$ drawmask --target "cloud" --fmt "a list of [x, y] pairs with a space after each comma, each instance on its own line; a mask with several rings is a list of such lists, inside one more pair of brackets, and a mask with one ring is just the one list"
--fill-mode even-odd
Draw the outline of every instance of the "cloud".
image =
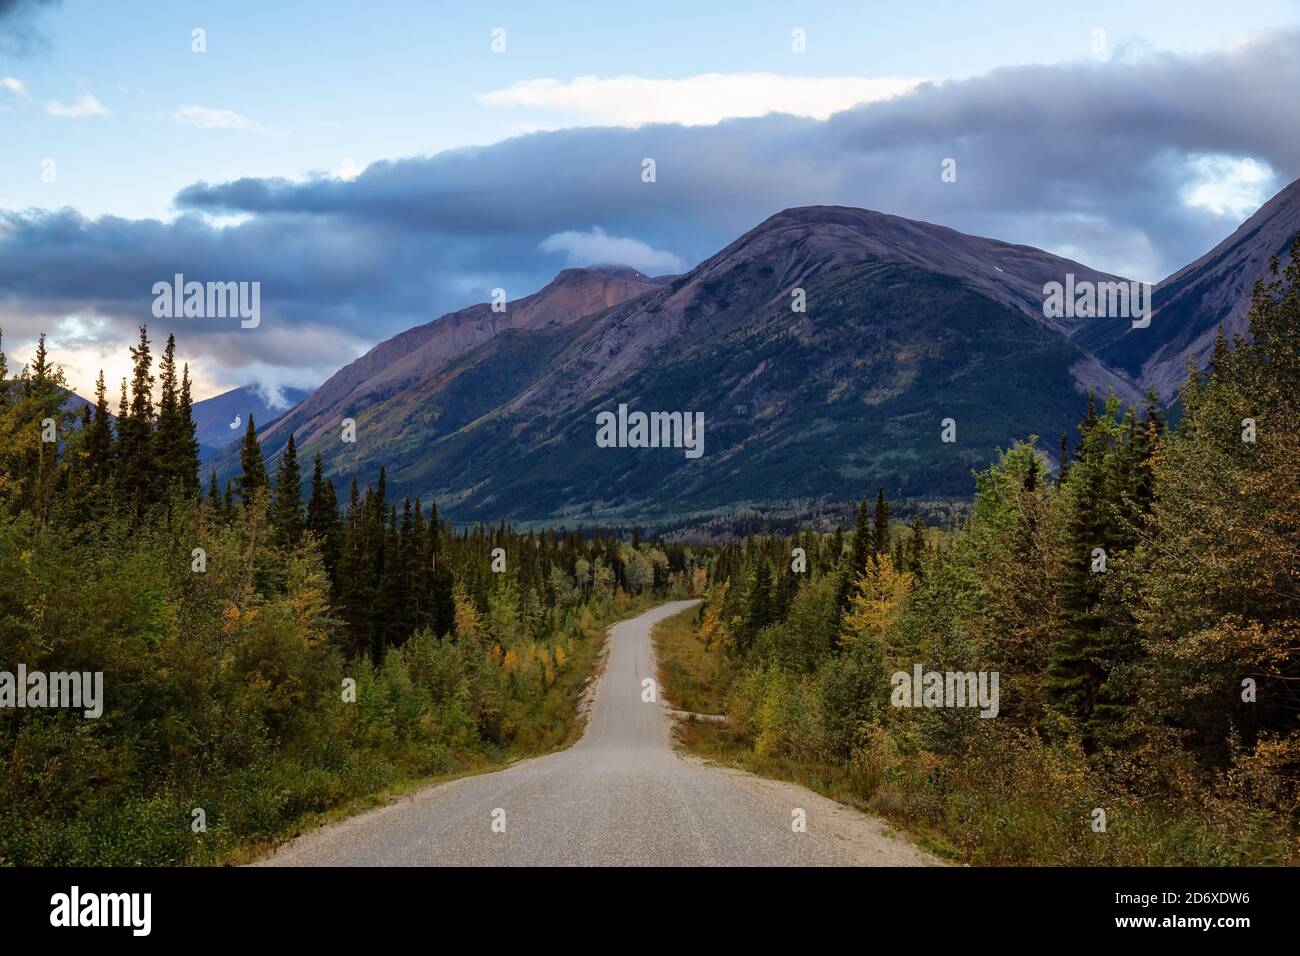
[[35, 24], [41, 10], [58, 6], [61, 0], [0, 0], [0, 51], [16, 55], [26, 55], [49, 47], [48, 39]]
[[1231, 215], [1240, 218], [1248, 217], [1270, 197], [1270, 186], [1277, 179], [1269, 167], [1252, 159], [1220, 155], [1196, 157], [1189, 165], [1198, 178], [1184, 194], [1185, 202], [1191, 206], [1204, 208], [1219, 216]]
[[635, 127], [651, 123], [675, 123], [690, 126], [715, 124], [727, 118], [756, 117], [778, 112], [824, 120], [832, 114], [862, 104], [893, 98], [914, 89], [921, 80], [896, 77], [797, 77], [766, 73], [707, 74], [680, 79], [651, 79], [634, 76], [607, 78], [584, 76], [565, 82], [550, 78], [520, 81], [507, 88], [477, 95], [478, 101], [491, 106], [520, 106], [569, 112], [604, 125]]
[[87, 92], [82, 95], [75, 104], [65, 105], [58, 101], [51, 101], [46, 104], [46, 112], [53, 116], [76, 119], [92, 116], [99, 116], [108, 115], [109, 110], [100, 103], [93, 94]]
[[344, 180], [354, 180], [364, 171], [365, 167], [354, 160], [346, 157], [331, 173], [334, 178]]
[[[1135, 279], [1159, 279], [1198, 257], [1235, 229], [1252, 190], [1266, 196], [1300, 174], [1300, 101], [1284, 78], [1300, 73], [1300, 32], [1290, 32], [1203, 57], [1148, 54], [1136, 59], [1006, 68], [973, 79], [921, 86], [904, 95], [835, 113], [825, 121], [781, 113], [696, 126], [570, 128], [521, 136], [488, 146], [371, 163], [353, 179], [324, 174], [305, 180], [258, 178], [192, 185], [175, 196], [176, 220], [87, 219], [73, 210], [0, 212], [0, 325], [19, 342], [73, 314], [105, 319], [103, 335], [124, 342], [150, 313], [150, 287], [178, 272], [198, 281], [261, 281], [263, 319], [255, 331], [217, 320], [149, 321], [156, 336], [171, 332], [207, 373], [235, 385], [250, 379], [298, 384], [308, 369], [325, 375], [383, 337], [489, 297], [494, 286], [525, 293], [543, 286], [557, 271], [557, 257], [629, 261], [637, 256], [672, 256], [686, 267], [714, 253], [770, 215], [789, 206], [820, 204], [862, 206], [1053, 251]], [[657, 182], [641, 181], [642, 158], [656, 159]], [[956, 159], [957, 182], [940, 180], [943, 159]], [[643, 258], [632, 263], [648, 273], [665, 267]]]
[[252, 386], [252, 390], [268, 408], [274, 411], [280, 411], [288, 408], [290, 403], [284, 392], [284, 386], [279, 384], [258, 382]]
[[24, 84], [19, 80], [13, 77], [4, 77], [0, 79], [0, 86], [14, 94], [25, 97], [29, 95]]
[[60, 0], [0, 0], [0, 21], [12, 18], [43, 6], [56, 6]]
[[668, 251], [656, 249], [634, 238], [610, 236], [601, 227], [593, 227], [589, 232], [567, 231], [554, 234], [539, 243], [542, 251], [550, 253], [563, 252], [570, 266], [586, 266], [609, 263], [627, 265], [647, 274], [676, 273], [684, 271], [687, 265], [680, 257]]
[[202, 128], [245, 129], [252, 128], [256, 125], [245, 117], [233, 111], [222, 109], [214, 109], [193, 105], [185, 105], [170, 115], [179, 124]]

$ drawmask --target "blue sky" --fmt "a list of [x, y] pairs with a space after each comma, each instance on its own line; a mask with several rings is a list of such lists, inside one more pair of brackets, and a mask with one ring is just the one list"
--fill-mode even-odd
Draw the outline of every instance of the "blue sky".
[[[205, 393], [253, 380], [310, 386], [381, 338], [507, 287], [511, 299], [535, 290], [560, 268], [609, 253], [652, 272], [688, 268], [784, 205], [834, 202], [868, 206], [1042, 247], [1121, 274], [1155, 280], [1207, 249], [1300, 170], [1293, 103], [1300, 44], [1296, 2], [1093, 2], [1069, 11], [1043, 2], [773, 3], [213, 3], [0, 0], [0, 316], [7, 350], [20, 361], [41, 329], [57, 341], [74, 385], [84, 393], [100, 364], [113, 382], [132, 326], [149, 318], [147, 286], [181, 268], [205, 278], [263, 280], [269, 320], [259, 331], [174, 326]], [[945, 154], [958, 157], [960, 189], [940, 193], [930, 172]], [[661, 166], [658, 193], [638, 192], [639, 159], [653, 154]], [[206, 53], [191, 51], [193, 28], [205, 30]], [[505, 29], [505, 52], [490, 49], [495, 28]], [[806, 51], [791, 49], [794, 29], [806, 31]]]

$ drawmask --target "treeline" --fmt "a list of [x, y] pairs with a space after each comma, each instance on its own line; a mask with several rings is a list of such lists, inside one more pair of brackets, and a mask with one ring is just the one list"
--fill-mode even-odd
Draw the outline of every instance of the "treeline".
[[67, 386], [41, 340], [33, 363], [11, 374], [0, 350], [0, 661], [7, 670], [104, 673], [104, 713], [96, 720], [66, 709], [0, 708], [0, 864], [156, 864], [215, 861], [290, 833], [303, 818], [413, 777], [456, 773], [558, 746], [574, 732], [577, 702], [602, 643], [605, 623], [645, 602], [702, 590], [708, 554], [678, 545], [496, 527], [455, 530], [419, 501], [388, 502], [382, 474], [376, 487], [352, 487], [341, 504], [317, 461], [305, 482], [292, 444], [268, 472], [251, 421], [244, 439], [241, 473], [222, 490], [213, 477], [200, 489], [187, 368], [177, 369], [170, 337], [155, 375], [147, 331], [142, 329], [116, 416], [109, 413], [101, 374], [94, 408], [66, 411]]
[[[961, 859], [996, 863], [1245, 864], [1295, 861], [1300, 794], [1300, 284], [1300, 240], [1286, 269], [1256, 288], [1250, 317], [1253, 341], [1220, 339], [1206, 373], [1192, 369], [1179, 396], [1183, 419], [1169, 430], [1153, 399], [1142, 410], [1090, 399], [1073, 443], [1063, 437], [1055, 476], [1032, 438], [978, 475], [970, 517], [954, 536], [892, 526], [884, 494], [861, 505], [853, 533], [757, 539], [719, 550], [697, 636], [726, 655], [730, 728], [691, 731], [701, 746], [838, 791], [908, 823], [937, 848]], [[894, 707], [891, 676], [918, 666], [924, 671], [1000, 674], [998, 716], [982, 718], [975, 707]]]

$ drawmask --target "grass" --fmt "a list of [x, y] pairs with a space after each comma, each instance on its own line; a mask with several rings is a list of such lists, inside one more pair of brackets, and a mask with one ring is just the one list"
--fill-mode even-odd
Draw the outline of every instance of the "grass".
[[659, 598], [639, 597], [630, 599], [610, 617], [594, 619], [586, 631], [588, 654], [583, 662], [588, 674], [580, 690], [573, 697], [564, 735], [559, 739], [540, 746], [513, 748], [497, 759], [477, 759], [472, 764], [447, 773], [406, 778], [376, 791], [351, 798], [327, 810], [305, 813], [271, 838], [242, 841], [219, 853], [214, 865], [242, 865], [262, 859], [278, 846], [309, 832], [398, 801], [420, 790], [466, 777], [500, 771], [520, 761], [567, 749], [580, 738], [585, 728], [586, 714], [583, 700], [604, 663], [608, 628], [619, 621], [633, 617], [662, 602]]
[[[1086, 766], [1016, 740], [952, 762], [927, 753], [873, 755], [838, 765], [781, 753], [758, 754], [752, 732], [731, 721], [726, 723], [687, 719], [674, 722], [677, 746], [715, 763], [790, 782], [883, 819], [941, 859], [973, 865], [1088, 865], [1119, 866], [1295, 865], [1296, 849], [1284, 826], [1262, 823], [1244, 803], [1208, 798], [1201, 807], [1110, 790], [1096, 793], [1099, 780]], [[681, 710], [725, 714], [729, 673], [722, 647], [707, 647], [695, 636], [695, 608], [660, 622], [653, 631], [664, 697]], [[1110, 808], [1110, 825], [1103, 838], [1088, 827], [1089, 809], [1100, 804]]]
[[725, 709], [724, 689], [727, 683], [724, 658], [718, 646], [707, 646], [696, 635], [695, 621], [696, 607], [658, 622], [652, 633], [658, 663], [660, 687], [665, 698], [675, 709], [700, 714], [723, 714]]

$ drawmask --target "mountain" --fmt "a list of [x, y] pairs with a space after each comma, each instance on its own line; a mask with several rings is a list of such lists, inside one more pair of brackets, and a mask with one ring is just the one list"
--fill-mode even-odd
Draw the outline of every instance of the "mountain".
[[[1112, 278], [1047, 253], [865, 210], [811, 206], [778, 213], [673, 283], [592, 317], [549, 359], [542, 373], [494, 410], [455, 433], [427, 437], [416, 456], [402, 440], [387, 440], [357, 464], [363, 473], [382, 459], [392, 488], [436, 492], [441, 509], [462, 520], [555, 518], [571, 523], [619, 521], [652, 523], [688, 514], [715, 514], [738, 506], [809, 508], [816, 499], [847, 499], [881, 483], [896, 497], [957, 496], [969, 492], [970, 470], [987, 462], [994, 448], [1035, 432], [1054, 438], [1077, 421], [1081, 396], [1097, 379], [1132, 393], [1132, 385], [1097, 364], [1042, 313], [1042, 284], [1069, 271], [1098, 280]], [[598, 448], [594, 440], [596, 415], [621, 404], [645, 411], [702, 411], [706, 423], [704, 457], [689, 461], [682, 451]], [[941, 441], [941, 422], [956, 421], [958, 442]], [[792, 311], [792, 291], [805, 291], [807, 312]], [[479, 365], [494, 361], [487, 354], [466, 356]]]
[[1267, 276], [1270, 261], [1275, 255], [1285, 263], [1291, 241], [1300, 229], [1300, 179], [1274, 196], [1232, 234], [1205, 255], [1158, 283], [1152, 293], [1152, 322], [1147, 329], [1133, 329], [1131, 324], [1096, 318], [1075, 335], [1075, 340], [1105, 363], [1145, 386], [1153, 386], [1164, 400], [1174, 395], [1185, 377], [1185, 357], [1192, 354], [1203, 368], [1211, 354], [1220, 324], [1228, 337], [1247, 333], [1251, 291], [1256, 280]]
[[86, 399], [70, 389], [65, 389], [65, 399], [63, 405], [64, 409], [73, 413], [77, 416], [79, 421], [84, 407], [89, 406], [93, 412], [95, 405], [94, 401]]
[[[270, 394], [264, 389], [253, 386], [242, 386], [193, 404], [192, 415], [205, 461], [214, 457], [217, 452], [243, 437], [248, 417], [252, 415], [259, 428], [286, 413], [311, 394], [310, 390], [294, 388], [283, 388], [276, 394]], [[241, 424], [231, 429], [237, 415]]]
[[[542, 290], [506, 305], [506, 312], [495, 312], [489, 304], [475, 305], [406, 331], [383, 342], [332, 376], [289, 414], [259, 432], [268, 459], [281, 452], [291, 429], [299, 446], [334, 443], [344, 418], [355, 418], [367, 435], [385, 430], [390, 417], [396, 429], [403, 431], [401, 418], [407, 414], [441, 432], [461, 427], [494, 407], [501, 397], [500, 389], [528, 379], [549, 352], [518, 356], [516, 366], [451, 373], [459, 358], [502, 335], [512, 340], [526, 332], [539, 343], [556, 343], [577, 321], [666, 283], [668, 278], [652, 278], [625, 266], [596, 266], [563, 270]], [[221, 459], [221, 474], [231, 473], [238, 465], [238, 455], [232, 451]]]
[[[331, 477], [366, 482], [385, 469], [390, 491], [435, 500], [455, 520], [670, 524], [751, 509], [802, 514], [831, 510], [882, 485], [895, 498], [930, 499], [968, 497], [973, 472], [1010, 443], [1036, 434], [1053, 458], [1060, 434], [1073, 431], [1089, 387], [1138, 403], [1147, 384], [1164, 382], [1189, 351], [1197, 355], [1221, 315], [1242, 322], [1253, 277], [1284, 242], [1296, 214], [1293, 185], [1215, 251], [1160, 284], [1151, 327], [1133, 330], [1127, 321], [1048, 317], [1043, 306], [1046, 282], [1125, 281], [1037, 249], [959, 233], [945, 227], [861, 209], [807, 206], [777, 213], [681, 277], [650, 278], [623, 266], [565, 270], [546, 287], [495, 312], [485, 303], [449, 314], [379, 344], [262, 432], [264, 454], [273, 461], [292, 430], [305, 457], [319, 450]], [[705, 421], [703, 456], [688, 458], [683, 449], [598, 447], [597, 416], [622, 405], [633, 411], [702, 413]], [[223, 476], [238, 471], [234, 448], [221, 457]], [[356, 442], [339, 440], [345, 417], [356, 422]], [[956, 442], [943, 441], [942, 424], [955, 423]], [[807, 308], [793, 309], [801, 289]]]

